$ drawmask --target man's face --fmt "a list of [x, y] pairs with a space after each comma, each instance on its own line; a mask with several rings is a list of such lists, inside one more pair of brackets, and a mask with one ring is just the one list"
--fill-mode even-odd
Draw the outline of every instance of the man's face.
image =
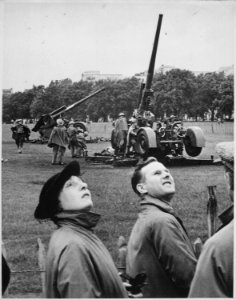
[[79, 177], [75, 176], [71, 176], [69, 180], [66, 181], [59, 195], [59, 198], [60, 204], [63, 210], [75, 210], [88, 211], [93, 207], [93, 203], [91, 198], [91, 194], [86, 183], [82, 181]]
[[146, 193], [151, 196], [160, 200], [170, 201], [173, 196], [175, 192], [175, 184], [173, 178], [170, 173], [168, 169], [161, 163], [157, 162], [152, 162], [146, 166], [142, 168], [143, 179], [141, 183], [140, 184], [141, 189], [141, 193]]

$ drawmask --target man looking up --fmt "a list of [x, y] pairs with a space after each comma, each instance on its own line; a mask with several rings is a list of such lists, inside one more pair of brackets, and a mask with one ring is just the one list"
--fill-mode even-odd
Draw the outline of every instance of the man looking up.
[[228, 297], [233, 298], [233, 274], [234, 232], [233, 209], [234, 187], [234, 142], [224, 142], [217, 144], [216, 151], [219, 155], [224, 166], [224, 175], [228, 192], [228, 197], [230, 201], [230, 207], [222, 213], [219, 217], [222, 222], [222, 225], [218, 231], [210, 238], [205, 243], [197, 264], [196, 271], [191, 286], [189, 296], [191, 298], [224, 298]]
[[196, 258], [191, 243], [180, 219], [175, 216], [171, 204], [171, 200], [175, 192], [175, 183], [168, 169], [153, 157], [149, 157], [148, 159], [137, 166], [133, 174], [131, 181], [134, 192], [138, 194], [141, 211], [131, 233], [128, 244], [127, 259], [127, 273], [132, 277], [143, 272], [147, 274], [146, 284], [142, 290], [144, 298], [186, 297], [194, 274], [196, 263]]

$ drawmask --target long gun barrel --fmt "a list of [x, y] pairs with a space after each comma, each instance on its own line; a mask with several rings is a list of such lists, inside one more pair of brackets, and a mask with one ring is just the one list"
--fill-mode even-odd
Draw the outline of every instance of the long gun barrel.
[[[72, 109], [81, 104], [90, 98], [105, 90], [105, 88], [102, 88], [98, 90], [76, 102], [72, 104], [67, 107], [62, 107], [55, 111], [50, 114], [52, 118], [53, 117], [54, 118], [62, 113], [66, 112]], [[65, 109], [62, 109], [63, 108]]]
[[161, 13], [159, 16], [157, 28], [154, 43], [153, 48], [149, 65], [146, 82], [146, 89], [151, 89], [151, 86], [154, 72], [155, 62], [158, 45], [160, 33], [162, 21], [163, 16]]
[[53, 116], [57, 114], [65, 111], [66, 107], [66, 105], [64, 105], [59, 108], [55, 110], [50, 113], [50, 116]]
[[48, 114], [42, 115], [38, 121], [32, 129], [32, 131], [36, 131], [35, 132], [41, 129], [45, 129], [52, 128], [56, 123], [55, 119], [63, 113], [72, 109], [77, 106], [81, 104], [90, 98], [105, 90], [105, 88], [102, 88], [92, 93], [86, 97], [72, 104], [67, 107], [64, 105]]
[[142, 98], [139, 105], [139, 111], [146, 110], [148, 110], [148, 107], [150, 103], [151, 102], [146, 99], [152, 97], [153, 97], [153, 91], [151, 88], [154, 72], [155, 62], [158, 45], [161, 27], [163, 15], [161, 13], [159, 16], [156, 32], [151, 57], [147, 74], [145, 87], [143, 90]]

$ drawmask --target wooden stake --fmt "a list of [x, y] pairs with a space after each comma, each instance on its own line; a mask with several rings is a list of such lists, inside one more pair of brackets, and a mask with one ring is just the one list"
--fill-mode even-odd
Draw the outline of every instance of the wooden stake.
[[127, 244], [124, 237], [122, 236], [120, 236], [117, 243], [118, 247], [119, 254], [118, 255], [118, 269], [121, 273], [125, 273], [126, 271], [126, 262], [127, 248]]
[[45, 285], [45, 275], [46, 265], [45, 261], [46, 255], [45, 247], [40, 238], [37, 239], [38, 247], [38, 262], [39, 268], [41, 272], [40, 274], [41, 278], [42, 289], [43, 297], [45, 297], [46, 286]]
[[215, 233], [216, 229], [216, 223], [217, 205], [217, 200], [215, 195], [216, 187], [217, 186], [210, 186], [206, 187], [208, 188], [209, 199], [207, 205], [207, 214], [208, 232], [208, 236], [209, 238]]

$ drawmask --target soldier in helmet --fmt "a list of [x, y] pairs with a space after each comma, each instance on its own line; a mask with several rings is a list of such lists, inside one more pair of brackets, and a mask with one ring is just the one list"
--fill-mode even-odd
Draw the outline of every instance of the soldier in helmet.
[[69, 124], [69, 128], [68, 126], [67, 132], [69, 139], [69, 144], [68, 146], [71, 152], [71, 156], [72, 158], [76, 157], [76, 156], [78, 149], [78, 144], [76, 136], [77, 130], [74, 126], [74, 121], [70, 121]]
[[86, 139], [85, 139], [88, 134], [88, 132], [83, 130], [82, 128], [78, 127], [77, 130], [76, 134], [77, 144], [78, 144], [76, 157], [78, 158], [84, 156], [82, 155], [86, 155], [87, 148], [86, 143]]
[[21, 154], [23, 149], [23, 145], [25, 140], [26, 135], [28, 131], [27, 127], [24, 125], [23, 124], [23, 120], [21, 119], [17, 119], [19, 120], [16, 120], [14, 125], [11, 128], [13, 135], [12, 133], [12, 138], [14, 139], [17, 146], [18, 152], [20, 154]]
[[224, 142], [217, 145], [216, 150], [220, 157], [224, 166], [224, 175], [226, 182], [230, 203], [230, 207], [219, 216], [223, 224], [218, 231], [210, 238], [206, 242], [204, 246], [197, 265], [196, 272], [193, 279], [190, 290], [189, 297], [200, 298], [200, 297], [209, 298], [224, 298], [228, 297], [233, 298], [233, 264], [234, 266], [233, 257], [233, 236], [234, 232], [233, 228], [234, 224], [233, 217], [233, 211], [234, 181], [234, 142]]
[[137, 133], [139, 127], [138, 127], [137, 123], [137, 119], [133, 117], [129, 119], [130, 125], [128, 130], [126, 146], [126, 150], [125, 154], [128, 155], [130, 153], [135, 152], [137, 151], [136, 147]]
[[60, 165], [64, 165], [64, 156], [68, 142], [68, 138], [65, 126], [64, 127], [64, 122], [62, 119], [58, 119], [56, 120], [57, 126], [54, 127], [49, 138], [48, 142], [48, 146], [53, 148], [53, 152], [52, 163], [54, 165], [58, 164]]
[[125, 116], [126, 115], [122, 112], [123, 113], [119, 113], [118, 119], [116, 120], [114, 133], [115, 137], [115, 145], [116, 143], [115, 150], [115, 154], [124, 154], [126, 147], [126, 140], [128, 128], [127, 122]]

